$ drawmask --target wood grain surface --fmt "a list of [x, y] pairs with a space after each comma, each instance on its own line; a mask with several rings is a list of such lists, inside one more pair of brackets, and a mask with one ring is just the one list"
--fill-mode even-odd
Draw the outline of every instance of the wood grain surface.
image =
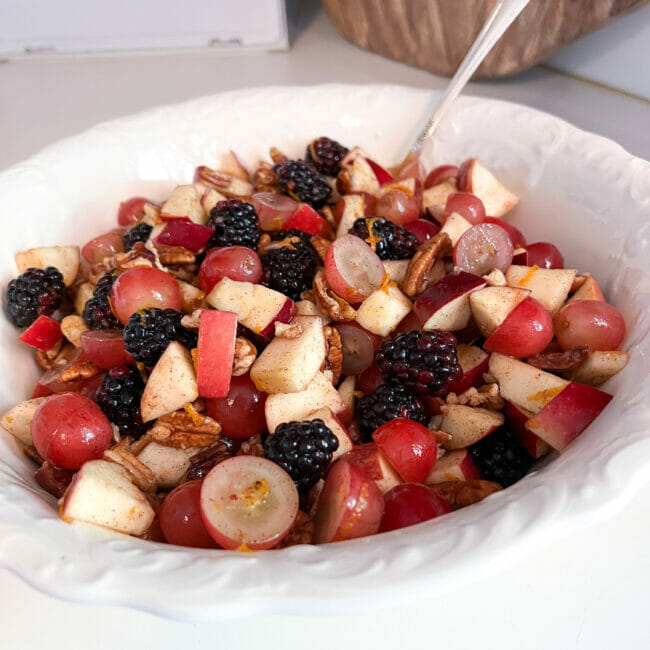
[[[449, 76], [453, 74], [484, 23], [496, 0], [322, 0], [331, 20], [344, 37], [361, 47], [398, 61], [442, 75]], [[533, 0], [510, 27], [483, 62], [475, 76], [485, 78], [507, 76], [535, 65], [581, 36], [604, 25], [615, 16], [647, 4], [650, 0]]]

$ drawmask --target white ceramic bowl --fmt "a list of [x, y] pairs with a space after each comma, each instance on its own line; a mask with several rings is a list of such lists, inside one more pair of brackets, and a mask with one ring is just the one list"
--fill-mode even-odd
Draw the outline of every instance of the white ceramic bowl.
[[[412, 528], [350, 542], [247, 554], [195, 550], [159, 545], [83, 526], [63, 524], [57, 517], [53, 502], [32, 481], [33, 468], [8, 434], [0, 433], [0, 563], [40, 590], [67, 600], [123, 605], [179, 619], [207, 620], [253, 613], [341, 614], [405, 602], [472, 579], [480, 572], [493, 571], [520, 554], [533, 552], [551, 539], [588, 524], [620, 507], [650, 476], [650, 394], [646, 380], [650, 366], [650, 274], [650, 164], [632, 157], [611, 141], [581, 131], [556, 118], [521, 106], [486, 99], [460, 98], [427, 151], [427, 163], [456, 162], [477, 155], [522, 197], [512, 221], [532, 240], [551, 240], [560, 247], [569, 266], [594, 272], [612, 302], [623, 311], [629, 328], [626, 344], [632, 355], [628, 368], [604, 387], [616, 397], [598, 419], [566, 452], [510, 488], [470, 508]], [[13, 253], [36, 245], [81, 243], [114, 225], [117, 202], [137, 193], [161, 200], [176, 183], [190, 181], [195, 165], [215, 163], [220, 153], [232, 147], [250, 163], [266, 156], [271, 144], [296, 157], [315, 136], [329, 135], [351, 146], [359, 143], [381, 162], [394, 163], [405, 151], [434, 102], [434, 94], [395, 86], [331, 86], [302, 88], [273, 88], [223, 94], [154, 110], [105, 124], [55, 145], [0, 175], [3, 236], [0, 240], [0, 277], [3, 287], [14, 274]], [[38, 374], [29, 352], [16, 341], [16, 331], [1, 319], [0, 366], [5, 368], [0, 411], [29, 396]]]

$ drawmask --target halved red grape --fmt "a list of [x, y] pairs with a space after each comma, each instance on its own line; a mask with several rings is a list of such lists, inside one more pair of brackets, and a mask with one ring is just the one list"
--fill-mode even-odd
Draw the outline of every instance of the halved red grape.
[[263, 269], [260, 258], [254, 250], [241, 246], [231, 246], [211, 249], [207, 254], [199, 270], [199, 281], [204, 292], [208, 293], [222, 278], [226, 277], [236, 281], [256, 283], [260, 281], [262, 277]]
[[376, 216], [383, 217], [398, 224], [403, 225], [411, 221], [418, 219], [420, 215], [420, 204], [415, 196], [411, 197], [401, 190], [397, 189], [390, 189], [377, 200], [375, 211], [376, 211]]
[[287, 220], [291, 217], [298, 207], [298, 203], [289, 197], [271, 192], [263, 192], [252, 195], [251, 202], [258, 214], [261, 228], [267, 231], [281, 230]]
[[101, 368], [108, 369], [123, 365], [135, 365], [135, 361], [131, 355], [126, 351], [124, 343], [122, 330], [112, 329], [106, 330], [88, 330], [82, 333], [81, 338], [81, 345], [85, 356], [93, 363]]
[[367, 369], [373, 362], [375, 349], [381, 342], [381, 338], [369, 332], [354, 322], [340, 322], [335, 326], [341, 337], [343, 360], [343, 364], [342, 371], [344, 375], [356, 375]]
[[120, 204], [117, 218], [119, 226], [128, 226], [135, 223], [141, 219], [143, 215], [144, 206], [151, 201], [143, 197], [133, 197], [121, 203]]
[[143, 267], [136, 267], [127, 270], [120, 275], [112, 286], [110, 297], [112, 310], [121, 322], [126, 325], [131, 315], [142, 309], [154, 308], [181, 310], [183, 302], [179, 285], [175, 278], [168, 273], [157, 268]]
[[486, 217], [483, 223], [490, 223], [498, 226], [506, 230], [515, 248], [526, 246], [526, 240], [522, 233], [516, 228], [507, 222], [500, 218], [492, 217]]
[[440, 228], [441, 227], [431, 221], [424, 219], [417, 219], [404, 225], [404, 228], [410, 232], [416, 237], [418, 245], [419, 246], [439, 232]]
[[564, 350], [577, 346], [587, 346], [590, 351], [601, 350], [605, 351], [618, 349], [625, 336], [626, 328], [624, 319], [620, 311], [608, 303], [598, 300], [576, 300], [568, 303], [558, 312], [554, 319], [554, 328], [557, 341]]
[[160, 526], [167, 542], [175, 545], [198, 548], [218, 548], [217, 544], [208, 533], [202, 520], [200, 505], [200, 499], [202, 480], [195, 480], [186, 482], [172, 490], [163, 502], [159, 514]]
[[453, 258], [455, 266], [459, 269], [475, 275], [481, 276], [496, 268], [505, 272], [512, 262], [514, 247], [508, 233], [502, 228], [494, 224], [484, 223], [472, 227], [463, 234], [456, 245]]
[[450, 178], [456, 178], [458, 173], [458, 167], [454, 165], [442, 165], [435, 168], [428, 173], [424, 182], [424, 188], [427, 189], [436, 185], [437, 185]]
[[426, 521], [450, 512], [450, 508], [447, 503], [425, 486], [412, 483], [405, 483], [396, 486], [384, 495], [385, 509], [381, 522], [379, 532], [385, 532], [402, 528]]
[[373, 362], [369, 367], [357, 376], [356, 389], [360, 391], [365, 395], [368, 395], [372, 393], [381, 385], [385, 383], [383, 375], [377, 365]]
[[465, 192], [457, 192], [450, 195], [447, 200], [444, 213], [444, 220], [451, 214], [455, 213], [459, 214], [472, 224], [477, 225], [485, 221], [486, 214], [484, 206], [481, 200], [476, 195]]
[[117, 229], [99, 236], [86, 243], [81, 249], [81, 253], [85, 260], [90, 264], [96, 264], [102, 262], [105, 258], [124, 251], [122, 236], [125, 230], [121, 229]]
[[555, 245], [547, 242], [537, 242], [526, 245], [526, 252], [518, 255], [513, 259], [513, 263], [528, 266], [538, 266], [539, 268], [554, 269], [564, 269], [564, 260], [562, 255]]

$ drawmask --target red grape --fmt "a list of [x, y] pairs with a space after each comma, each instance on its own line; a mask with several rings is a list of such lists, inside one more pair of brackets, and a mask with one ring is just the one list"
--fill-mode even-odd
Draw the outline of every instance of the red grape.
[[450, 178], [456, 178], [458, 171], [458, 167], [454, 165], [441, 165], [429, 172], [424, 182], [424, 188], [427, 189], [435, 186]]
[[384, 532], [410, 526], [439, 516], [451, 512], [447, 503], [425, 486], [412, 483], [405, 483], [396, 486], [384, 495], [385, 509], [381, 522], [379, 532]]
[[121, 226], [128, 226], [135, 223], [141, 219], [143, 215], [143, 210], [145, 205], [151, 202], [147, 199], [142, 197], [133, 197], [121, 203], [118, 212], [118, 224]]
[[480, 276], [485, 274], [496, 268], [505, 272], [512, 262], [514, 247], [506, 231], [502, 228], [493, 224], [483, 223], [472, 227], [463, 234], [456, 245], [453, 257], [454, 263], [460, 270]]
[[417, 219], [404, 225], [404, 228], [410, 232], [417, 238], [418, 247], [439, 232], [440, 228], [438, 225], [426, 219]]
[[262, 432], [266, 427], [264, 408], [267, 394], [259, 391], [248, 374], [240, 376], [232, 376], [228, 396], [224, 398], [214, 398], [206, 399], [206, 406], [209, 416], [221, 423], [223, 435], [235, 439], [245, 439]]
[[418, 200], [414, 197], [410, 197], [404, 192], [398, 189], [390, 189], [378, 199], [376, 205], [376, 216], [383, 217], [395, 223], [402, 225], [419, 218], [420, 214], [420, 206]]
[[381, 338], [369, 332], [355, 322], [340, 322], [335, 326], [341, 337], [343, 360], [342, 371], [344, 375], [356, 375], [367, 369], [373, 362], [375, 349], [381, 343]]
[[199, 281], [204, 292], [208, 293], [222, 278], [227, 277], [236, 281], [258, 283], [262, 277], [263, 270], [260, 258], [254, 250], [241, 246], [231, 246], [211, 249], [207, 254], [199, 269]]
[[360, 391], [365, 395], [373, 393], [375, 389], [386, 382], [381, 372], [376, 364], [372, 363], [368, 368], [357, 376], [356, 389]]
[[78, 469], [88, 460], [101, 458], [111, 441], [112, 434], [110, 421], [92, 400], [79, 394], [63, 392], [46, 398], [37, 409], [32, 420], [31, 428], [34, 445], [41, 456], [57, 467], [73, 470]]
[[144, 267], [136, 267], [127, 270], [120, 275], [113, 285], [110, 296], [112, 309], [120, 321], [126, 325], [131, 315], [142, 309], [155, 308], [164, 309], [168, 308], [180, 311], [183, 303], [182, 296], [178, 283], [173, 276], [166, 272], [156, 268]]
[[525, 238], [519, 230], [507, 222], [500, 218], [492, 217], [486, 217], [483, 222], [497, 225], [506, 230], [515, 248], [525, 246], [526, 242]]
[[577, 346], [587, 346], [590, 351], [601, 350], [616, 350], [624, 339], [626, 328], [624, 318], [619, 310], [605, 302], [597, 300], [576, 300], [568, 303], [558, 312], [554, 319], [554, 328], [557, 341], [564, 350]]
[[528, 266], [532, 266], [536, 265], [540, 268], [553, 269], [564, 269], [564, 259], [557, 247], [550, 243], [546, 242], [537, 242], [526, 246], [526, 253], [516, 256], [517, 259], [512, 262]]
[[450, 214], [456, 213], [463, 217], [473, 225], [477, 225], [485, 221], [486, 214], [484, 206], [481, 200], [473, 194], [465, 192], [457, 192], [450, 195], [447, 200], [444, 213], [445, 221]]
[[220, 548], [208, 533], [203, 522], [200, 510], [200, 497], [202, 480], [195, 480], [184, 483], [173, 490], [164, 500], [159, 513], [160, 526], [168, 543], [180, 546], [199, 548]]
[[259, 218], [260, 226], [263, 230], [270, 231], [281, 230], [285, 222], [291, 217], [298, 207], [298, 203], [289, 197], [271, 192], [262, 192], [254, 194], [251, 198], [251, 202], [257, 212]]
[[81, 344], [83, 352], [87, 358], [99, 367], [107, 369], [126, 364], [135, 365], [135, 361], [125, 348], [122, 330], [113, 329], [111, 330], [87, 330], [81, 334]]
[[123, 229], [117, 229], [99, 236], [91, 240], [82, 247], [81, 253], [85, 260], [90, 264], [96, 264], [102, 262], [105, 258], [124, 251], [122, 237], [123, 233]]

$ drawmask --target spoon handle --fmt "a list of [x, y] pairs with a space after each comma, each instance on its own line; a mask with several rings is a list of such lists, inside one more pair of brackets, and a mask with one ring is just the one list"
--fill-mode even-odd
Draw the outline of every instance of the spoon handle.
[[477, 37], [451, 80], [443, 97], [433, 114], [413, 145], [411, 151], [419, 151], [425, 138], [431, 136], [445, 111], [462, 90], [482, 61], [510, 25], [531, 0], [498, 0]]

